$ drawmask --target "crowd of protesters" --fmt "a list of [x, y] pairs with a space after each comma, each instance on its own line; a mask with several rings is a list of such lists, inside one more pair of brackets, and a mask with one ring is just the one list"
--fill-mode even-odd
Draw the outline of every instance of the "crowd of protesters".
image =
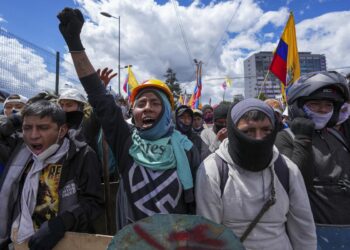
[[171, 91], [165, 83], [156, 79], [148, 79], [133, 89], [129, 99], [125, 99], [110, 92], [107, 87], [111, 79], [116, 76], [110, 68], [95, 71], [85, 51], [79, 35], [85, 20], [79, 10], [67, 8], [59, 13], [59, 29], [68, 46], [78, 76], [86, 93], [73, 88], [64, 88], [58, 96], [44, 91], [29, 99], [16, 93], [6, 98], [0, 124], [0, 249], [6, 249], [14, 243], [28, 242], [29, 249], [52, 249], [64, 236], [66, 231], [93, 233], [98, 233], [95, 223], [103, 214], [106, 205], [100, 183], [112, 179], [120, 180], [116, 200], [116, 225], [118, 230], [129, 224], [158, 213], [175, 214], [197, 214], [228, 227], [236, 234], [247, 249], [317, 249], [315, 224], [350, 224], [350, 176], [350, 109], [349, 84], [345, 77], [334, 71], [314, 72], [303, 75], [287, 90], [287, 107], [275, 99], [261, 100], [249, 98], [236, 103], [223, 102], [214, 108], [206, 104], [200, 109], [192, 109], [185, 105], [176, 105]]

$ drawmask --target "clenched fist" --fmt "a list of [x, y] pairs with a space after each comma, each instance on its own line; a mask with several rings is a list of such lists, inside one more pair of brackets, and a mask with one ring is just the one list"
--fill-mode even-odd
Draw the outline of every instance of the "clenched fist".
[[76, 9], [68, 8], [64, 8], [56, 17], [60, 20], [59, 29], [61, 33], [65, 40], [70, 52], [75, 51], [80, 51], [84, 50], [84, 48], [82, 44], [80, 39], [80, 35], [84, 22], [84, 18], [80, 10]]

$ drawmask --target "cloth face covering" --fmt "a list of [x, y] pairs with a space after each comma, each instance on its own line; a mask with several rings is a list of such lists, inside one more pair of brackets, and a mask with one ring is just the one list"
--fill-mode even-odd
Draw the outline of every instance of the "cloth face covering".
[[[190, 108], [185, 108], [182, 110], [177, 110], [176, 115], [176, 129], [180, 131], [182, 133], [188, 135], [191, 133], [193, 121], [193, 114], [191, 114]], [[189, 114], [192, 118], [192, 122], [188, 125], [185, 125], [180, 119], [181, 115], [185, 114], [185, 113]]]
[[[262, 101], [253, 98], [249, 98], [242, 101], [233, 107], [227, 118], [228, 140], [228, 151], [233, 161], [241, 167], [247, 170], [255, 172], [260, 171], [268, 167], [272, 159], [274, 142], [279, 128], [276, 124], [276, 121], [274, 117], [273, 109]], [[237, 129], [236, 125], [242, 116], [247, 112], [251, 111], [256, 110], [263, 112], [270, 120], [273, 125], [273, 131], [262, 140], [258, 140], [246, 135]]]
[[144, 167], [157, 171], [163, 171], [169, 169], [176, 168], [180, 180], [185, 191], [186, 190], [193, 188], [193, 180], [189, 163], [185, 151], [190, 150], [193, 145], [189, 139], [176, 130], [174, 130], [171, 118], [171, 109], [169, 100], [161, 91], [155, 90], [151, 90], [161, 98], [164, 111], [154, 126], [146, 130], [134, 130], [132, 137], [133, 143], [128, 152], [135, 162]]
[[213, 121], [213, 116], [214, 118], [213, 113], [208, 113], [204, 115], [203, 119], [205, 122], [206, 123], [212, 123]]
[[303, 107], [303, 109], [308, 118], [312, 120], [315, 124], [315, 128], [316, 130], [323, 129], [327, 124], [331, 118], [333, 114], [333, 110], [330, 112], [325, 114], [321, 114], [316, 112], [311, 111], [305, 104]]
[[337, 125], [339, 125], [346, 121], [349, 117], [350, 113], [350, 104], [348, 103], [344, 103], [340, 110], [344, 109], [346, 107], [348, 108], [344, 111], [340, 111], [339, 113], [339, 117], [338, 120]]

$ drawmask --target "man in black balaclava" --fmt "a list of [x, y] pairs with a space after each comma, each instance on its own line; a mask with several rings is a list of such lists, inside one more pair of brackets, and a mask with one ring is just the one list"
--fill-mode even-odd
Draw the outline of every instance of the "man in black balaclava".
[[213, 126], [213, 107], [211, 105], [207, 104], [202, 107], [203, 117], [204, 124], [205, 126], [203, 127], [208, 128]]
[[[202, 163], [197, 172], [196, 185], [196, 196], [197, 214], [229, 228], [236, 234], [247, 249], [268, 249], [275, 250], [286, 249], [316, 249], [316, 236], [311, 209], [302, 176], [297, 166], [286, 157], [282, 156], [274, 146], [274, 142], [279, 126], [275, 118], [273, 109], [265, 103], [257, 99], [250, 98], [241, 101], [228, 111], [227, 122], [228, 138], [221, 143], [219, 149], [212, 154]], [[288, 173], [287, 180], [290, 189], [286, 190], [277, 173], [276, 166], [281, 167], [282, 160], [286, 171], [278, 171], [282, 174]], [[226, 181], [223, 174], [226, 170]], [[262, 214], [261, 218], [257, 214]]]
[[193, 133], [192, 129], [193, 119], [193, 112], [191, 108], [185, 105], [180, 105], [175, 111], [175, 115], [176, 129], [189, 138], [198, 150], [198, 156], [201, 151], [202, 144], [201, 139], [197, 134]]
[[213, 120], [214, 118], [214, 123], [213, 127], [208, 128], [204, 129], [201, 133], [201, 138], [203, 142], [202, 145], [205, 144], [202, 151], [201, 154], [202, 159], [203, 159], [210, 154], [214, 152], [219, 148], [219, 146], [224, 139], [227, 138], [226, 119], [229, 108], [231, 104], [222, 102], [214, 109]]

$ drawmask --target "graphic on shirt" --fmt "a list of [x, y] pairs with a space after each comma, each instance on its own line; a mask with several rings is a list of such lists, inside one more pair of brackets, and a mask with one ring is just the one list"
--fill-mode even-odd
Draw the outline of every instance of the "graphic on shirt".
[[39, 228], [42, 223], [52, 218], [56, 217], [58, 210], [59, 197], [58, 196], [58, 189], [62, 166], [61, 164], [51, 164], [44, 168], [40, 174], [39, 183], [37, 197], [37, 201], [33, 216], [32, 216], [35, 228]]
[[130, 189], [134, 205], [145, 214], [148, 216], [158, 213], [171, 213], [176, 206], [177, 206], [182, 193], [182, 187], [177, 175], [176, 169], [172, 169], [164, 171], [153, 171], [144, 167], [141, 167], [134, 164], [129, 171], [129, 177]]

